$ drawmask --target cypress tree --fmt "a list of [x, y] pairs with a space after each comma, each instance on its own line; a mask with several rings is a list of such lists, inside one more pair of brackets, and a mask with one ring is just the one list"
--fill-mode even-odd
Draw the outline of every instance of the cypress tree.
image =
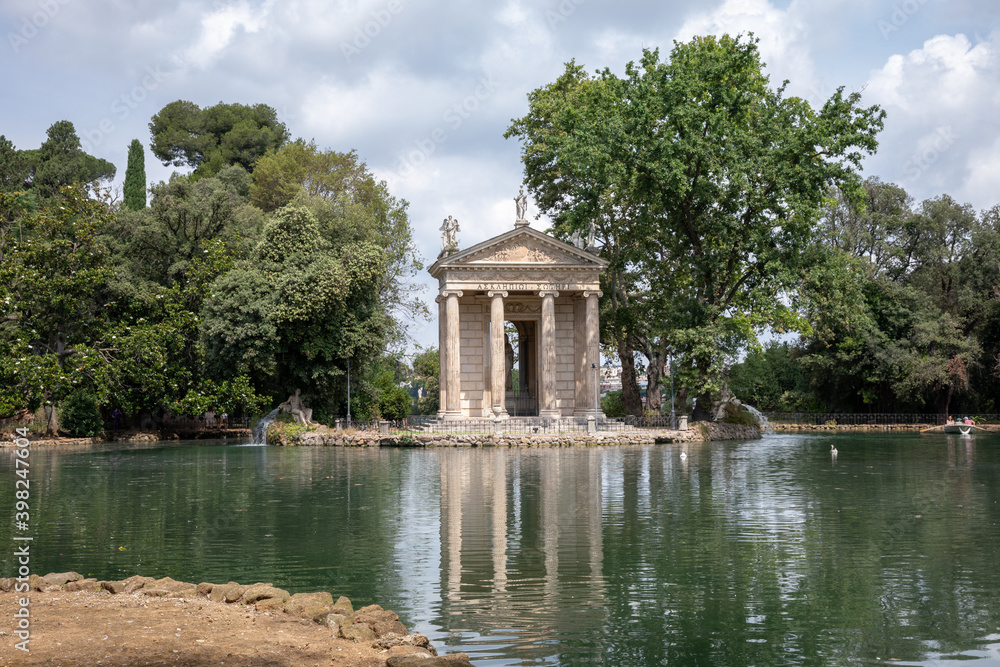
[[144, 163], [144, 150], [141, 143], [138, 139], [133, 139], [129, 147], [127, 167], [124, 184], [124, 205], [131, 210], [140, 210], [145, 208], [147, 203], [146, 196], [146, 181]]

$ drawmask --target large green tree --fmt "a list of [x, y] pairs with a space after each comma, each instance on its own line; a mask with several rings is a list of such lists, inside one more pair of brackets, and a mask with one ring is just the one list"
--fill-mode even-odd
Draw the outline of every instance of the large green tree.
[[946, 195], [924, 201], [916, 208], [902, 187], [872, 179], [864, 182], [864, 208], [851, 211], [840, 193], [832, 197], [819, 229], [832, 262], [816, 264], [803, 284], [799, 305], [813, 323], [813, 331], [803, 342], [801, 359], [819, 398], [831, 408], [843, 410], [918, 411], [950, 412], [954, 399], [968, 397], [976, 408], [987, 400], [996, 380], [990, 359], [995, 356], [997, 309], [992, 295], [1000, 280], [1000, 233], [989, 211], [978, 217], [969, 205], [961, 205]]
[[216, 366], [246, 371], [267, 394], [282, 399], [299, 387], [323, 417], [345, 407], [346, 368], [350, 360], [356, 373], [377, 361], [384, 351], [390, 322], [380, 303], [377, 286], [383, 282], [386, 269], [385, 251], [369, 242], [343, 244], [334, 248], [323, 236], [317, 217], [303, 207], [287, 207], [276, 212], [268, 221], [259, 243], [248, 260], [243, 261], [212, 283], [202, 325], [203, 339]]
[[413, 240], [407, 211], [408, 203], [392, 195], [384, 181], [378, 181], [356, 153], [319, 149], [315, 143], [299, 139], [260, 159], [253, 173], [253, 184], [250, 190], [250, 202], [268, 213], [289, 205], [307, 207], [317, 220], [321, 236], [334, 249], [348, 244], [369, 243], [379, 247], [386, 257], [385, 270], [375, 287], [380, 306], [391, 316], [390, 344], [397, 345], [405, 339], [405, 321], [428, 316], [414, 278], [422, 268]]
[[168, 104], [155, 115], [149, 124], [152, 140], [151, 151], [165, 165], [193, 167], [195, 177], [214, 175], [228, 165], [240, 165], [249, 172], [253, 170], [258, 159], [269, 151], [277, 149], [287, 141], [289, 136], [287, 128], [277, 117], [277, 112], [270, 106], [263, 104], [249, 105], [220, 103], [203, 109], [190, 101], [178, 100]]
[[[521, 137], [528, 184], [543, 211], [576, 230], [600, 218], [608, 200], [631, 205], [628, 213], [612, 220], [635, 251], [626, 260], [640, 277], [636, 289], [652, 301], [645, 312], [670, 347], [685, 354], [677, 374], [699, 397], [699, 406], [706, 407], [726, 362], [761, 329], [805, 326], [779, 297], [796, 286], [802, 266], [803, 248], [812, 243], [814, 227], [829, 188], [836, 184], [856, 199], [860, 194], [859, 166], [863, 155], [874, 151], [885, 114], [876, 107], [860, 107], [860, 95], [837, 91], [820, 109], [771, 87], [753, 38], [703, 37], [675, 45], [668, 62], [661, 62], [657, 51], [645, 51], [638, 66], [630, 63], [621, 79], [607, 70], [598, 75], [597, 114], [549, 94], [544, 102], [556, 108], [531, 108], [527, 116], [514, 122], [508, 134]], [[587, 170], [597, 173], [589, 179], [577, 177]]]
[[[11, 239], [0, 267], [0, 345], [4, 346], [0, 359], [0, 376], [4, 377], [0, 406], [7, 412], [26, 407], [36, 408], [44, 403], [50, 409], [82, 382], [94, 353], [94, 344], [106, 323], [101, 304], [102, 292], [111, 273], [97, 235], [109, 216], [105, 207], [80, 189], [64, 191], [58, 204], [50, 203], [37, 211], [24, 213], [20, 220], [22, 232]], [[57, 429], [55, 411], [49, 409], [49, 430]]]
[[146, 192], [146, 182], [144, 158], [144, 152], [141, 142], [137, 139], [133, 139], [129, 146], [127, 166], [124, 184], [123, 198], [125, 207], [131, 210], [140, 210], [146, 208], [147, 203]]
[[23, 151], [29, 170], [28, 178], [31, 188], [41, 195], [48, 197], [56, 196], [61, 188], [78, 183], [88, 185], [93, 182], [110, 181], [116, 173], [116, 167], [109, 162], [90, 155], [83, 151], [80, 140], [72, 123], [66, 120], [57, 122], [48, 128], [46, 140], [38, 149]]

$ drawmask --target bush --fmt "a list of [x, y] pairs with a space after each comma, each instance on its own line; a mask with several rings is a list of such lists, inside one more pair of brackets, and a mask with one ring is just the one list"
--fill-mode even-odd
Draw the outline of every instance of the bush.
[[608, 392], [601, 399], [601, 408], [606, 417], [611, 418], [621, 418], [625, 416], [625, 412], [623, 406], [622, 391], [620, 390]]
[[410, 414], [413, 402], [412, 398], [407, 390], [398, 386], [394, 386], [383, 391], [379, 399], [379, 411], [383, 419], [395, 421], [405, 419]]
[[103, 421], [98, 407], [96, 398], [88, 392], [83, 390], [78, 390], [68, 396], [63, 403], [60, 418], [61, 427], [73, 437], [93, 437], [103, 430]]
[[759, 422], [747, 409], [742, 406], [735, 406], [731, 403], [726, 405], [726, 415], [721, 421], [722, 423], [751, 426], [759, 426]]

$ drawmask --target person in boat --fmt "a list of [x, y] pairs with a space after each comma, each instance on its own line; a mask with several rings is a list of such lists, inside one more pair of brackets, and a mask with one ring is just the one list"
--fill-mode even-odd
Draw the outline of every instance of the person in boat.
[[966, 425], [974, 425], [974, 421], [969, 417], [965, 417], [964, 422], [962, 422]]
[[955, 423], [954, 419], [950, 417], [950, 415], [949, 414], [946, 418], [946, 425], [949, 426], [954, 425]]

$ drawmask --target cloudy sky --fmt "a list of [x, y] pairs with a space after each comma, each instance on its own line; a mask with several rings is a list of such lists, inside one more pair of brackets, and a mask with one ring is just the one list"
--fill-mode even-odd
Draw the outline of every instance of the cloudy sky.
[[[428, 266], [440, 250], [439, 222], [449, 214], [460, 220], [459, 244], [464, 248], [510, 228], [515, 217], [512, 199], [522, 178], [519, 144], [502, 136], [511, 119], [527, 112], [526, 94], [556, 78], [570, 58], [592, 70], [608, 67], [619, 73], [647, 47], [669, 52], [672, 42], [703, 34], [754, 32], [773, 82], [790, 79], [789, 91], [819, 105], [838, 87], [864, 92], [864, 103], [881, 105], [888, 114], [878, 154], [866, 162], [866, 173], [903, 186], [918, 200], [946, 193], [981, 210], [1000, 203], [1000, 4], [993, 0], [658, 0], [557, 0], [478, 2], [451, 0], [4, 0], [0, 5], [3, 75], [0, 131], [19, 148], [37, 148], [53, 121], [73, 121], [88, 151], [116, 164], [123, 179], [128, 144], [134, 137], [149, 145], [148, 119], [168, 102], [183, 98], [204, 106], [220, 102], [265, 103], [275, 108], [292, 133], [336, 150], [356, 149], [372, 170], [408, 202], [417, 245]], [[412, 327], [417, 343], [436, 345], [436, 322]], [[152, 181], [165, 180], [173, 168], [161, 166], [147, 150], [147, 177]], [[434, 292], [429, 276], [422, 276], [429, 304]]]

